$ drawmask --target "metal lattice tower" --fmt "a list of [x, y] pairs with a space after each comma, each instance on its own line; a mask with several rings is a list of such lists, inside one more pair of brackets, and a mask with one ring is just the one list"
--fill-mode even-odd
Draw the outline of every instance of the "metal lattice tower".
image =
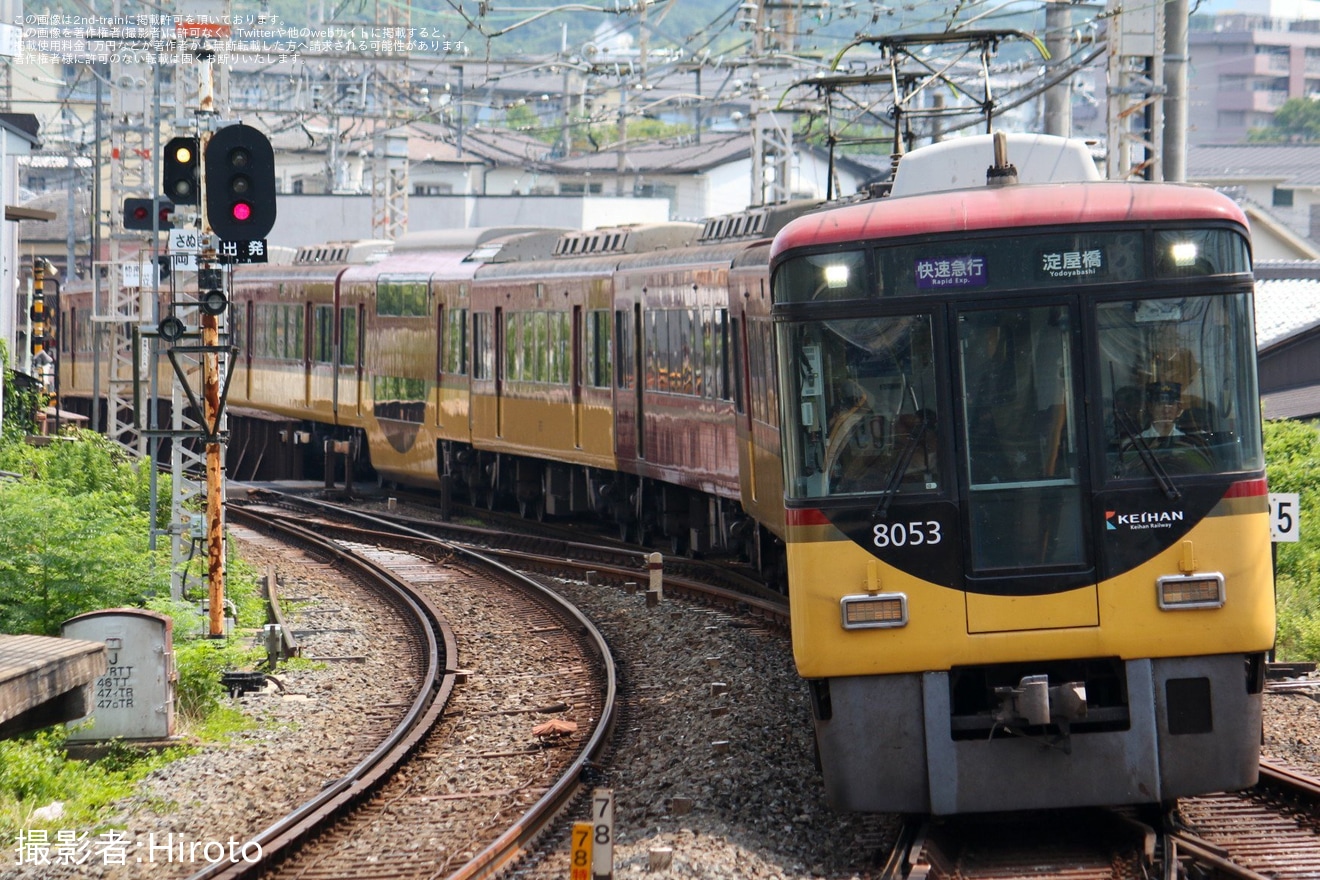
[[409, 186], [408, 139], [405, 132], [393, 130], [377, 134], [373, 139], [372, 189], [373, 231], [376, 238], [396, 240], [408, 230], [408, 192]]
[[1109, 0], [1106, 13], [1109, 17], [1108, 49], [1107, 148], [1106, 171], [1110, 179], [1144, 178], [1154, 180], [1163, 180], [1162, 160], [1165, 83], [1163, 73], [1165, 6], [1164, 2], [1124, 5], [1117, 0]]
[[[373, 138], [372, 187], [373, 234], [378, 238], [396, 240], [408, 230], [409, 163], [408, 156], [408, 141], [406, 133], [391, 129], [396, 115], [392, 92], [377, 93], [384, 98], [385, 129], [377, 131]], [[404, 33], [411, 33], [411, 4], [377, 2], [376, 19], [378, 25]], [[406, 79], [406, 53], [390, 50], [391, 60], [373, 72], [378, 77], [383, 74], [391, 81], [400, 82]]]
[[752, 94], [750, 109], [750, 123], [753, 142], [751, 160], [752, 165], [750, 206], [788, 202], [791, 195], [793, 143], [791, 124], [768, 107], [770, 103], [761, 84], [760, 69], [768, 52], [792, 52], [791, 39], [782, 36], [791, 33], [792, 4], [746, 1], [740, 8], [739, 24], [752, 31], [750, 70]]
[[145, 438], [134, 421], [134, 402], [146, 400], [143, 378], [136, 371], [135, 329], [150, 317], [155, 266], [146, 266], [141, 254], [151, 255], [150, 248], [138, 248], [136, 280], [124, 264], [128, 241], [143, 242], [142, 234], [123, 230], [121, 208], [126, 197], [150, 196], [155, 193], [154, 168], [154, 126], [149, 124], [148, 108], [157, 106], [151, 99], [152, 72], [146, 64], [115, 61], [110, 64], [111, 119], [110, 134], [110, 236], [105, 311], [100, 317], [104, 325], [108, 360], [106, 436], [136, 457], [146, 456]]

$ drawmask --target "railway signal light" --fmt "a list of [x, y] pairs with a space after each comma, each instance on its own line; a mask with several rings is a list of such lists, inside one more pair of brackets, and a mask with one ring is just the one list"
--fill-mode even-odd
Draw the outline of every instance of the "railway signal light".
[[160, 337], [168, 343], [173, 343], [184, 336], [186, 332], [186, 328], [182, 321], [173, 315], [170, 315], [162, 319], [158, 326], [157, 331]]
[[164, 152], [162, 176], [165, 194], [176, 204], [183, 205], [198, 205], [200, 150], [198, 137], [180, 136], [172, 139], [167, 143]]
[[136, 230], [151, 231], [153, 227], [153, 219], [158, 219], [157, 230], [168, 230], [174, 228], [171, 220], [175, 205], [169, 200], [162, 197], [153, 198], [126, 198], [124, 202], [123, 225], [125, 230]]
[[255, 128], [240, 123], [220, 129], [212, 136], [205, 150], [206, 206], [207, 218], [212, 229], [223, 241], [251, 241], [264, 239], [273, 227], [276, 217], [275, 174], [273, 149], [267, 137]]
[[221, 289], [202, 290], [199, 304], [202, 311], [209, 315], [217, 316], [223, 314], [227, 306], [227, 297]]

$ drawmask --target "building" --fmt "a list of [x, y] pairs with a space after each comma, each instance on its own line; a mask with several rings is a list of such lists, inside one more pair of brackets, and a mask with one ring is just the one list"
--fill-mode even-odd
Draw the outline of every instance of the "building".
[[1269, 419], [1320, 419], [1320, 263], [1257, 263], [1256, 308], [1260, 387], [1264, 416]]
[[1188, 145], [1243, 143], [1250, 129], [1268, 126], [1279, 108], [1287, 99], [1320, 96], [1320, 1], [1280, 3], [1276, 0], [1235, 3], [1234, 10], [1256, 9], [1193, 17], [1187, 39], [1191, 69], [1188, 81]]
[[1235, 144], [1190, 146], [1187, 155], [1187, 177], [1189, 181], [1210, 185], [1228, 194], [1241, 204], [1252, 220], [1256, 260], [1292, 260], [1320, 258], [1320, 170], [1320, 144]]

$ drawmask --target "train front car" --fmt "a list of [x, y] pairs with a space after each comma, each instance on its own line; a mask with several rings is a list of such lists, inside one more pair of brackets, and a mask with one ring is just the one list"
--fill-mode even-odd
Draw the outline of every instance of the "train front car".
[[1250, 254], [1245, 219], [1233, 202], [1207, 189], [1151, 183], [1014, 184], [891, 198], [831, 210], [797, 220], [775, 239], [772, 280], [781, 388], [789, 578], [795, 660], [812, 691], [818, 747], [828, 798], [840, 810], [951, 813], [1152, 802], [1254, 783], [1259, 754], [1263, 665], [1274, 634], [1273, 589], [1255, 362]]

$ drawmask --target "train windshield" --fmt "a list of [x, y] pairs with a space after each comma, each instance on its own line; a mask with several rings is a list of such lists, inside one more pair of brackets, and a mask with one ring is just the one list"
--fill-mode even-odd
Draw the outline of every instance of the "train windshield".
[[936, 372], [933, 351], [932, 316], [925, 314], [885, 317], [845, 318], [780, 325], [780, 350], [786, 353], [781, 387], [790, 389], [797, 406], [796, 430], [784, 434], [787, 492], [792, 499], [881, 492], [908, 494], [941, 490], [941, 474], [937, 455], [939, 426], [936, 419]]
[[1252, 308], [1247, 293], [1233, 295], [1150, 299], [1104, 303], [1096, 306], [1108, 480], [1167, 478], [1187, 474], [1257, 470], [1264, 467], [1254, 366], [1255, 350]]

